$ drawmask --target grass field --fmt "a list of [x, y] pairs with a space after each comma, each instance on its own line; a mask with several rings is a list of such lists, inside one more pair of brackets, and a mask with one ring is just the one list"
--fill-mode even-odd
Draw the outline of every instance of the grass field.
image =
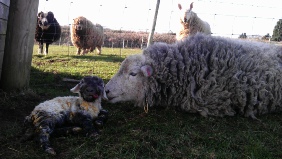
[[118, 69], [121, 61], [128, 55], [141, 52], [141, 49], [120, 49], [102, 48], [102, 55], [96, 55], [96, 53], [90, 53], [84, 56], [76, 56], [74, 47], [56, 46], [51, 45], [50, 52], [48, 56], [37, 55], [37, 45], [34, 50], [31, 73], [30, 86], [30, 90], [20, 93], [10, 93], [0, 92], [0, 158], [18, 159], [47, 158], [82, 159], [105, 158], [140, 158], [145, 159], [156, 158], [160, 159], [169, 158], [197, 158], [201, 159], [205, 158], [240, 159], [271, 159], [282, 158], [282, 113], [260, 116], [260, 122], [238, 116], [232, 117], [212, 117], [204, 118], [197, 114], [191, 114], [170, 109], [150, 108], [147, 115], [142, 108], [135, 108], [132, 103], [112, 104], [103, 101], [102, 106], [110, 112], [110, 116], [100, 137], [96, 140], [79, 135], [75, 136], [71, 136], [51, 138], [51, 143], [57, 152], [57, 156], [52, 156], [44, 153], [37, 142], [33, 140], [22, 143], [19, 140], [22, 134], [22, 126], [24, 117], [29, 114], [38, 103], [56, 96], [73, 95], [69, 90], [75, 84], [62, 81], [63, 78], [81, 79], [84, 75], [96, 75], [101, 77], [106, 83], [115, 73]]

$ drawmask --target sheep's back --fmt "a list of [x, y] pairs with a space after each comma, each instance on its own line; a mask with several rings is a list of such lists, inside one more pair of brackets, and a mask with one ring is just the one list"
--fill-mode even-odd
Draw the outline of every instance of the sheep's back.
[[55, 18], [54, 20], [51, 24], [49, 28], [46, 30], [44, 30], [38, 26], [38, 24], [37, 23], [35, 34], [35, 40], [38, 42], [43, 41], [44, 43], [48, 43], [50, 44], [54, 42], [55, 42], [60, 39], [61, 35], [61, 28], [59, 24]]
[[76, 111], [77, 108], [79, 104], [79, 97], [69, 96], [67, 97], [57, 97], [53, 99], [45, 101], [46, 102], [41, 103], [37, 106], [35, 107], [34, 112], [41, 111], [49, 112], [50, 113], [54, 114], [58, 114], [65, 111]]
[[152, 105], [180, 107], [184, 110], [191, 112], [199, 112], [203, 115], [212, 115], [216, 116], [233, 115], [237, 113], [247, 116], [254, 114], [263, 114], [277, 111], [281, 111], [281, 106], [282, 98], [281, 90], [282, 83], [280, 79], [282, 78], [281, 62], [282, 49], [274, 46], [260, 43], [252, 43], [244, 41], [243, 42], [197, 34], [196, 36], [192, 36], [182, 42], [170, 45], [159, 43], [150, 47], [143, 52], [146, 57], [149, 64], [152, 65], [156, 72], [149, 80], [150, 89], [148, 92], [148, 102]]

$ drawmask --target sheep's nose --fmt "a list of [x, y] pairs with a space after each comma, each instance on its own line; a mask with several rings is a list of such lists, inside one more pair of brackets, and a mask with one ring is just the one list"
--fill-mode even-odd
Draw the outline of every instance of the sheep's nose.
[[107, 95], [110, 91], [108, 90], [107, 90], [105, 91]]
[[92, 92], [95, 91], [91, 88], [87, 88], [86, 91], [88, 92]]

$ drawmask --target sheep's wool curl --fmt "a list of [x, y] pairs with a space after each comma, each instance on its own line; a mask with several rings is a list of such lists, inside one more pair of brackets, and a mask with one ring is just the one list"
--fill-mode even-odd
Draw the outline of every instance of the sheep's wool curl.
[[[215, 116], [231, 116], [238, 114], [253, 118], [257, 115], [281, 111], [282, 93], [282, 47], [256, 42], [251, 42], [204, 35], [199, 33], [175, 44], [156, 43], [144, 50], [142, 55], [133, 55], [128, 57], [123, 63], [119, 71], [109, 82], [106, 87], [107, 94], [110, 101], [118, 102], [117, 97], [122, 94], [124, 97], [131, 97], [121, 101], [134, 101], [137, 105], [143, 107], [146, 103], [150, 106], [159, 106], [179, 108], [185, 111], [196, 113], [197, 112], [204, 116], [210, 115]], [[153, 74], [148, 77], [138, 74], [135, 76], [140, 81], [138, 85], [130, 83], [130, 77], [127, 82], [118, 82], [118, 77], [128, 70], [133, 70], [139, 68], [145, 65], [151, 66]], [[135, 90], [139, 92], [138, 96], [132, 97], [132, 94], [126, 94], [126, 92], [134, 92], [129, 89]], [[117, 93], [117, 87], [122, 88], [122, 92]], [[134, 68], [130, 68], [129, 63], [134, 63]], [[141, 56], [143, 58], [136, 58]]]
[[[87, 50], [91, 52], [97, 47], [99, 55], [101, 52], [101, 46], [102, 48], [104, 38], [103, 27], [99, 24], [94, 25], [91, 21], [82, 16], [79, 17], [75, 18], [73, 24], [72, 23], [71, 36], [71, 40], [74, 46], [78, 48], [78, 49]], [[76, 30], [76, 25], [79, 25], [80, 21], [83, 25], [83, 26], [82, 30]]]

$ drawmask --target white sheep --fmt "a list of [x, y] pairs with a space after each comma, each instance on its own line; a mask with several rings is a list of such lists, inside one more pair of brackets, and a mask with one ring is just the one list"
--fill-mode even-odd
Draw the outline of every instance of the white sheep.
[[105, 88], [109, 102], [113, 103], [125, 101], [130, 101], [134, 102], [136, 106], [157, 106], [175, 108], [194, 113], [199, 113], [203, 116], [232, 116], [238, 114], [255, 119], [257, 115], [282, 111], [282, 47], [264, 43], [243, 41], [243, 40], [215, 37], [198, 33], [174, 44], [156, 43], [143, 50], [143, 54], [138, 54], [129, 56], [123, 61], [119, 70], [110, 81], [106, 84]]
[[83, 55], [89, 52], [89, 51], [92, 52], [97, 46], [97, 50], [98, 54], [101, 54], [101, 46], [102, 48], [104, 38], [103, 27], [99, 24], [94, 25], [92, 22], [84, 17], [81, 16], [74, 19], [71, 30], [71, 40], [73, 44], [73, 45], [77, 47], [77, 54], [79, 55]]
[[180, 26], [180, 30], [177, 32], [176, 37], [177, 40], [181, 40], [191, 35], [195, 35], [197, 32], [201, 32], [206, 34], [211, 35], [211, 30], [210, 25], [206, 22], [200, 19], [197, 15], [197, 14], [192, 11], [193, 5], [193, 1], [190, 5], [190, 8], [186, 10], [182, 8], [182, 4], [178, 4], [178, 6], [180, 13], [180, 21], [181, 25]]
[[[38, 136], [40, 141], [41, 146], [45, 152], [55, 155], [56, 153], [50, 145], [50, 140], [49, 142], [50, 135], [58, 133], [76, 133], [82, 129], [85, 135], [90, 137], [94, 137], [98, 135], [99, 131], [96, 127], [100, 127], [107, 118], [108, 114], [106, 110], [102, 109], [101, 102], [101, 98], [107, 99], [105, 95], [103, 79], [95, 76], [87, 76], [82, 79], [75, 87], [71, 89], [71, 92], [80, 94], [78, 97], [73, 96], [61, 97], [57, 97], [39, 104], [40, 105], [36, 106], [29, 116], [26, 117], [25, 121], [25, 125], [29, 126], [26, 130], [26, 134], [22, 139], [23, 141], [28, 139], [34, 135], [34, 134]], [[70, 125], [73, 127], [65, 127], [65, 125]], [[93, 124], [94, 121], [95, 126]]]

